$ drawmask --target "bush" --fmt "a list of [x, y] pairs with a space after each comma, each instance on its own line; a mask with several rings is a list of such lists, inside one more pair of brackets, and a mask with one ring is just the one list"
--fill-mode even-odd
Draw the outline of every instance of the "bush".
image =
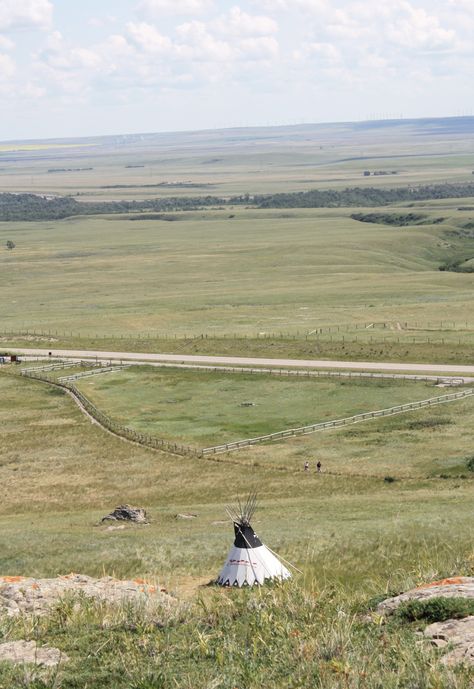
[[466, 458], [466, 465], [468, 470], [472, 472], [474, 472], [474, 455], [473, 455]]
[[429, 419], [425, 419], [409, 422], [407, 426], [409, 430], [415, 430], [435, 428], [439, 426], [449, 425], [453, 423], [451, 419], [444, 417]]
[[451, 619], [461, 619], [474, 614], [474, 599], [458, 597], [445, 598], [443, 597], [435, 597], [425, 600], [411, 600], [401, 604], [395, 612], [395, 616], [399, 619], [406, 622], [413, 622], [422, 620], [429, 623], [442, 622]]
[[392, 476], [388, 476], [384, 477], [384, 482], [388, 483], [392, 483], [396, 481], [396, 478]]

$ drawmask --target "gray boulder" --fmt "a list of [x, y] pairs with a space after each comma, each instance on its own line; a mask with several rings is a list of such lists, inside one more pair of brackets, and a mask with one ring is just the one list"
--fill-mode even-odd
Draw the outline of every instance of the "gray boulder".
[[115, 508], [114, 511], [102, 518], [102, 522], [109, 520], [114, 521], [126, 521], [143, 524], [148, 523], [147, 515], [145, 509], [125, 504], [126, 505], [121, 505]]

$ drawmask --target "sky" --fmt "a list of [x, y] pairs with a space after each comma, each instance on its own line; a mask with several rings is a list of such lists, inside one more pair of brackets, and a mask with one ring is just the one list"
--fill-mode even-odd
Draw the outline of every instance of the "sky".
[[0, 0], [0, 140], [205, 129], [260, 125], [474, 114], [474, 0], [220, 0]]

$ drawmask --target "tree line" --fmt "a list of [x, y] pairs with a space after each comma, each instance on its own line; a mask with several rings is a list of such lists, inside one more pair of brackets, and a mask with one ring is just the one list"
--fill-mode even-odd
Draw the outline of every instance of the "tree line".
[[338, 190], [312, 190], [308, 191], [259, 195], [246, 194], [227, 198], [207, 195], [198, 197], [172, 197], [138, 200], [129, 200], [81, 202], [70, 196], [47, 197], [28, 193], [15, 194], [7, 193], [0, 193], [0, 221], [26, 221], [57, 220], [75, 216], [106, 214], [136, 213], [145, 211], [158, 212], [169, 212], [185, 210], [195, 210], [212, 207], [249, 206], [264, 209], [360, 207], [378, 206], [435, 199], [474, 197], [474, 183], [440, 184], [400, 187], [391, 189], [367, 187], [357, 187]]

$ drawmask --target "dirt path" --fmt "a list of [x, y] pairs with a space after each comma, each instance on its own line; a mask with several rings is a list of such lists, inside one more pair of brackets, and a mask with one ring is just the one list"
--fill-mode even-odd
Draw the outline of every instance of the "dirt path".
[[[95, 350], [73, 350], [51, 349], [52, 356], [62, 358], [105, 358], [109, 360], [122, 360], [142, 362], [164, 362], [182, 364], [188, 363], [197, 364], [239, 366], [268, 366], [280, 368], [302, 368], [309, 369], [314, 368], [329, 369], [403, 372], [411, 373], [456, 374], [474, 375], [474, 365], [402, 363], [320, 360], [280, 359], [248, 357], [170, 354], [141, 353], [131, 352], [115, 352]], [[46, 349], [20, 348], [8, 348], [8, 352], [33, 356], [46, 355]]]

